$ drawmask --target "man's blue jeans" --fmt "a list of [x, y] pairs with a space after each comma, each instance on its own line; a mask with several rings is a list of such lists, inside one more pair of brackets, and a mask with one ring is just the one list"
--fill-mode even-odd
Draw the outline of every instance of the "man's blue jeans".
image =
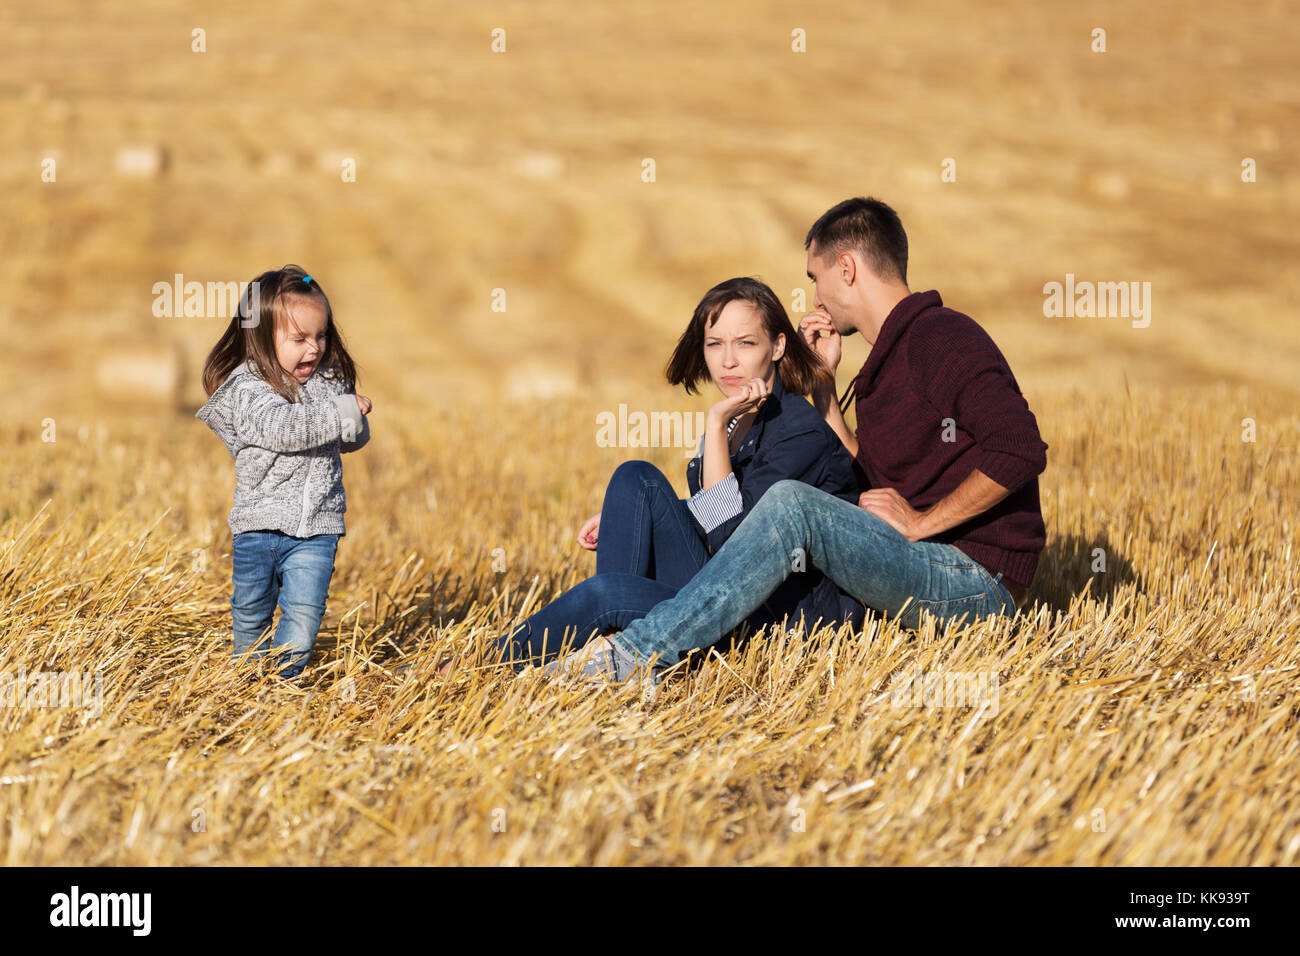
[[268, 649], [264, 643], [253, 651], [252, 658], [261, 658], [269, 653], [275, 656], [282, 677], [294, 677], [306, 666], [323, 616], [339, 538], [336, 533], [299, 538], [276, 531], [250, 531], [233, 535], [233, 592], [231, 600], [233, 628], [233, 654], [237, 657], [253, 648], [271, 624], [277, 600], [283, 615]]
[[711, 645], [737, 625], [799, 567], [816, 567], [869, 608], [886, 613], [908, 629], [917, 627], [925, 610], [941, 621], [1016, 613], [1015, 600], [995, 576], [952, 545], [928, 541], [910, 542], [884, 520], [862, 508], [795, 480], [776, 482], [703, 569], [671, 599], [659, 604], [644, 617], [625, 626], [616, 640], [645, 659], [659, 654], [658, 666], [673, 666], [683, 652]]

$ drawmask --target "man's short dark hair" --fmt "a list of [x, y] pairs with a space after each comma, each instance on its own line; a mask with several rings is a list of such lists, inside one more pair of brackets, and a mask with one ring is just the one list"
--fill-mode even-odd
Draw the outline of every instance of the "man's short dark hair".
[[905, 285], [908, 253], [907, 237], [897, 213], [885, 203], [873, 198], [856, 197], [839, 203], [823, 214], [810, 228], [805, 241], [805, 249], [810, 249], [813, 242], [817, 243], [819, 257], [826, 261], [833, 261], [850, 248], [859, 253], [881, 279], [896, 279]]

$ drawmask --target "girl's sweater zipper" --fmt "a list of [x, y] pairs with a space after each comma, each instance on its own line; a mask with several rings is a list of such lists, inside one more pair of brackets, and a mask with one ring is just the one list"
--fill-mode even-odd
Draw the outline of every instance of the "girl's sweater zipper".
[[306, 528], [308, 513], [308, 502], [312, 467], [315, 459], [315, 449], [309, 449], [307, 461], [306, 472], [304, 479], [299, 523], [295, 537], [306, 537]]
[[304, 480], [301, 505], [300, 522], [295, 537], [307, 537], [305, 533], [308, 514], [308, 501], [312, 466], [315, 459], [315, 449], [310, 449], [308, 454], [306, 473]]

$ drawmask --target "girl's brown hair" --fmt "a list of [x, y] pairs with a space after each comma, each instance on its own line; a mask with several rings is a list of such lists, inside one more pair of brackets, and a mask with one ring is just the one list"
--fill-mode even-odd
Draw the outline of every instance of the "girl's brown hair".
[[674, 385], [684, 385], [688, 393], [697, 394], [699, 383], [710, 378], [703, 350], [706, 329], [713, 326], [726, 305], [738, 299], [748, 302], [760, 312], [766, 333], [774, 343], [779, 335], [785, 335], [785, 352], [775, 363], [783, 387], [793, 394], [808, 395], [819, 385], [834, 383], [833, 376], [792, 325], [783, 305], [770, 287], [757, 279], [741, 277], [727, 280], [710, 289], [697, 306], [689, 324], [679, 341], [665, 371], [668, 382]]
[[326, 313], [325, 347], [317, 363], [316, 373], [329, 372], [354, 391], [356, 383], [356, 364], [345, 347], [341, 334], [335, 325], [329, 301], [318, 281], [299, 266], [290, 264], [281, 269], [264, 272], [252, 281], [241, 296], [237, 311], [224, 333], [207, 357], [203, 371], [203, 383], [206, 394], [210, 396], [240, 364], [251, 359], [261, 377], [289, 402], [296, 402], [299, 397], [299, 383], [282, 370], [276, 357], [275, 340], [276, 323], [289, 321], [284, 299], [289, 296], [317, 299]]

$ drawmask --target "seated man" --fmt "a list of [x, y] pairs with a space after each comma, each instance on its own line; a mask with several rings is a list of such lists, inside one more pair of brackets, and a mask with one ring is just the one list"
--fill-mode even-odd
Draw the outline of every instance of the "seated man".
[[850, 388], [856, 396], [857, 435], [849, 433], [831, 385], [814, 394], [814, 403], [854, 457], [868, 486], [857, 506], [798, 481], [774, 484], [712, 559], [675, 597], [657, 604], [646, 617], [552, 665], [549, 671], [624, 680], [636, 673], [653, 679], [687, 650], [711, 646], [747, 618], [789, 576], [814, 566], [868, 607], [915, 627], [926, 610], [940, 620], [1014, 613], [1025, 604], [1046, 539], [1036, 477], [1045, 469], [1047, 445], [1006, 361], [989, 335], [971, 317], [943, 307], [938, 291], [911, 293], [906, 284], [907, 238], [896, 212], [878, 200], [857, 198], [837, 204], [816, 221], [806, 237], [808, 275], [815, 285], [815, 308], [799, 323], [802, 333], [833, 372], [839, 366], [841, 336], [862, 332], [873, 348]]

